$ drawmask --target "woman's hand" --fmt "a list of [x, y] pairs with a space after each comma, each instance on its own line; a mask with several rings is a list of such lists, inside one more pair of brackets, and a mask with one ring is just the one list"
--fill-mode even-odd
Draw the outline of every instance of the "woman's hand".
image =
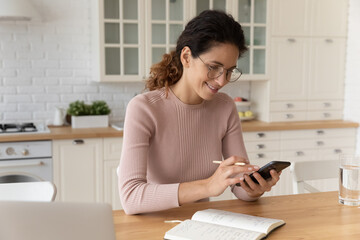
[[242, 183], [239, 177], [233, 177], [239, 174], [250, 173], [259, 169], [259, 167], [254, 165], [249, 165], [239, 166], [234, 163], [241, 162], [246, 163], [247, 161], [241, 157], [233, 156], [221, 162], [218, 168], [215, 172], [210, 178], [206, 179], [206, 185], [210, 196], [218, 196], [223, 193], [228, 186], [238, 183]]
[[273, 168], [270, 172], [271, 176], [271, 178], [267, 180], [264, 179], [259, 173], [255, 172], [254, 171], [253, 175], [255, 178], [259, 183], [259, 184], [255, 183], [250, 177], [249, 175], [245, 174], [244, 175], [244, 176], [240, 178], [240, 182], [241, 186], [247, 193], [250, 197], [260, 197], [265, 191], [267, 192], [271, 190], [271, 189], [279, 180], [281, 172], [277, 173]]

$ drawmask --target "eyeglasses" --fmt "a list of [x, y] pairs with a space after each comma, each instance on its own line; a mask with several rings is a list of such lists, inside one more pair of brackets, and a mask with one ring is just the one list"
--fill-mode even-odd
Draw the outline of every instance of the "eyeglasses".
[[224, 72], [226, 70], [226, 80], [229, 82], [234, 82], [238, 80], [242, 74], [242, 73], [238, 68], [234, 68], [230, 70], [228, 70], [226, 69], [222, 66], [212, 66], [208, 64], [206, 64], [198, 55], [198, 57], [204, 64], [208, 69], [208, 73], [207, 75], [209, 79], [215, 79], [221, 76]]

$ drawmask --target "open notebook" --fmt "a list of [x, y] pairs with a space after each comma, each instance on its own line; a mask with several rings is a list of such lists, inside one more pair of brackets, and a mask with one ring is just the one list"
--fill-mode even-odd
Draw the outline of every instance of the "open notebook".
[[86, 240], [115, 240], [115, 234], [111, 207], [107, 204], [95, 203], [76, 203], [54, 202], [10, 202], [0, 201], [0, 240], [19, 240]]

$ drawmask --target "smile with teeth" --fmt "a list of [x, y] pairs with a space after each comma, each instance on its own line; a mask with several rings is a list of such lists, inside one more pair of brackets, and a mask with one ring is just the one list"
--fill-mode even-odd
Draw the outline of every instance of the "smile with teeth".
[[217, 92], [219, 89], [212, 86], [207, 82], [205, 82], [205, 83], [212, 91]]

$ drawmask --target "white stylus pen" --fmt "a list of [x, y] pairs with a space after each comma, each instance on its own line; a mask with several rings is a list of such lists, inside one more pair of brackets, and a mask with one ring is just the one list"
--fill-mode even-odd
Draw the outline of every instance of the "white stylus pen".
[[[234, 165], [242, 166], [247, 164], [243, 162], [242, 162], [236, 162]], [[223, 162], [221, 161], [213, 161], [213, 163], [217, 164], [221, 164]]]

